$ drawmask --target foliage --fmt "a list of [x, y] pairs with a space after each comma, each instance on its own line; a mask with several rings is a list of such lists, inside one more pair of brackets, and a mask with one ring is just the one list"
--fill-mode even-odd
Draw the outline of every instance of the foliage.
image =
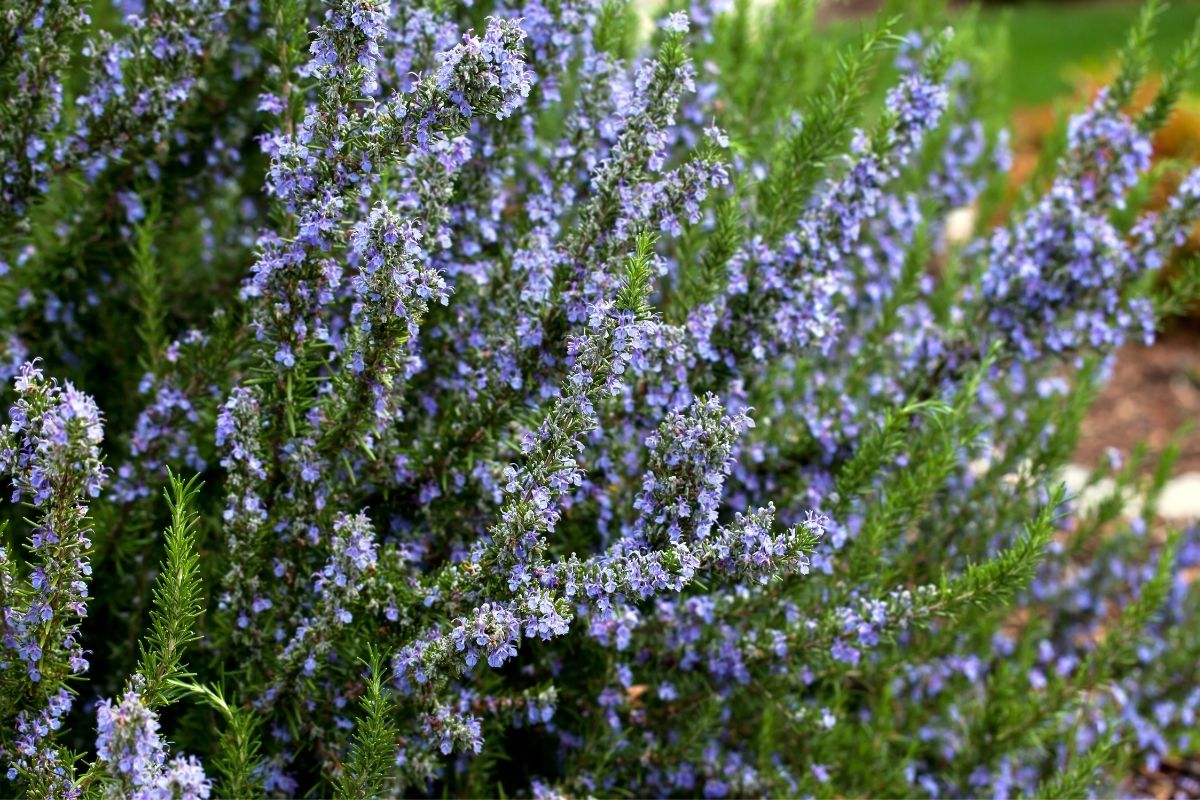
[[1114, 456], [1091, 479], [1111, 478], [1112, 496], [1083, 507], [1058, 485], [1088, 405], [1123, 342], [1145, 338], [1197, 295], [1196, 263], [1155, 280], [1200, 212], [1200, 172], [1184, 176], [1163, 208], [1149, 212], [1150, 138], [1194, 79], [1200, 37], [1185, 42], [1148, 107], [1127, 107], [1148, 65], [1160, 8], [1151, 3], [1130, 35], [1114, 85], [1076, 113], [1015, 205], [1002, 206], [1009, 159], [996, 78], [1004, 73], [1006, 45], [980, 18], [925, 3], [870, 24], [849, 45], [818, 30], [813, 2], [671, 2], [651, 19], [624, 0], [262, 0], [124, 0], [113, 7], [62, 0], [5, 0], [0, 7], [0, 368], [10, 423], [0, 434], [0, 468], [12, 487], [0, 552], [0, 746], [10, 793], [52, 797], [457, 796], [1052, 796], [1121, 792], [1127, 771], [1192, 751], [1196, 725], [1200, 530], [1159, 531], [1152, 510], [1172, 465]]

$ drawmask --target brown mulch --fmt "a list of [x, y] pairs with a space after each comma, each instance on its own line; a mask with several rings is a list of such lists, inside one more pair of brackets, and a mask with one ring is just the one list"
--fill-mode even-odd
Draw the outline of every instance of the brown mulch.
[[1146, 470], [1152, 470], [1158, 456], [1182, 427], [1190, 423], [1195, 427], [1180, 439], [1181, 455], [1171, 473], [1200, 472], [1200, 323], [1192, 321], [1166, 333], [1152, 347], [1131, 343], [1118, 352], [1112, 376], [1083, 423], [1081, 439], [1073, 459], [1084, 467], [1099, 464], [1108, 448], [1115, 447], [1126, 457], [1138, 442], [1145, 441], [1150, 449]]
[[1200, 760], [1170, 758], [1165, 760], [1157, 771], [1139, 770], [1130, 780], [1124, 789], [1137, 797], [1152, 798], [1154, 800], [1189, 800], [1193, 798], [1200, 798]]

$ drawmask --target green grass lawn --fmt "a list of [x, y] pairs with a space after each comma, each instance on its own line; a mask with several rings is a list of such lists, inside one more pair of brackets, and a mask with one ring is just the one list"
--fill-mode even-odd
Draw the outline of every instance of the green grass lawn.
[[[1067, 75], [1071, 67], [1101, 67], [1111, 62], [1115, 52], [1122, 44], [1138, 12], [1139, 4], [1135, 2], [1071, 2], [1049, 3], [1032, 2], [1003, 7], [992, 7], [983, 12], [983, 19], [1008, 20], [1010, 31], [1011, 62], [1010, 89], [1013, 101], [1018, 104], [1035, 104], [1047, 102], [1072, 89]], [[1179, 0], [1166, 9], [1159, 19], [1158, 31], [1154, 41], [1156, 61], [1161, 65], [1183, 43], [1200, 17], [1200, 0]]]

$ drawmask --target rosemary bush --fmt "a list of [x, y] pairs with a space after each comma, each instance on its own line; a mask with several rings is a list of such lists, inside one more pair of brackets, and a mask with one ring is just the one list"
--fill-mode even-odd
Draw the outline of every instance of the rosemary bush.
[[[1107, 501], [1081, 509], [1058, 484], [1088, 405], [1122, 342], [1145, 338], [1198, 292], [1200, 270], [1185, 261], [1168, 281], [1157, 276], [1200, 213], [1200, 173], [1151, 162], [1150, 139], [1196, 72], [1200, 35], [1177, 54], [1149, 107], [1134, 107], [1159, 6], [1147, 5], [1108, 89], [1064, 120], [1033, 177], [1011, 196], [1004, 96], [1005, 32], [926, 2], [866, 25], [856, 38], [816, 28], [814, 3], [699, 0], [651, 14], [622, 0], [121, 0], [5, 0], [0, 5], [0, 370], [9, 423], [0, 433], [0, 468], [10, 485], [1, 553], [0, 748], [9, 794], [41, 797], [468, 796], [1069, 796], [1127, 791], [1126, 775], [1197, 748], [1200, 533], [1156, 525], [1153, 502], [1172, 468], [1135, 452], [1096, 467], [1117, 488]], [[1163, 179], [1176, 188], [1166, 203], [1151, 201]]]

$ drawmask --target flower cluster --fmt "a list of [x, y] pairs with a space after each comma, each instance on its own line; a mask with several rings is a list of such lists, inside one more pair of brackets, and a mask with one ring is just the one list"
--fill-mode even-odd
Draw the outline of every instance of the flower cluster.
[[119, 37], [101, 29], [82, 49], [91, 80], [86, 89], [73, 98], [72, 130], [59, 141], [54, 138], [64, 119], [64, 81], [74, 41], [89, 29], [90, 19], [84, 4], [65, 0], [46, 3], [23, 3], [4, 11], [4, 42], [17, 58], [6, 59], [0, 84], [4, 89], [4, 137], [0, 145], [0, 159], [4, 164], [1, 213], [7, 218], [23, 216], [32, 198], [49, 192], [52, 175], [67, 168], [81, 168], [92, 180], [113, 164], [155, 157], [152, 150], [168, 147], [167, 136], [181, 108], [190, 98], [203, 62], [220, 44], [226, 31], [227, 0], [198, 0], [175, 5], [172, 14], [127, 14], [125, 31]]
[[[330, 560], [311, 582], [316, 597], [313, 612], [300, 623], [293, 637], [281, 654], [281, 662], [286, 666], [302, 661], [301, 671], [310, 677], [317, 671], [319, 657], [327, 653], [338, 626], [348, 625], [354, 618], [350, 610], [377, 562], [377, 546], [373, 529], [364, 513], [353, 516], [339, 515], [333, 523]], [[270, 600], [256, 600], [251, 607], [256, 610]]]
[[64, 109], [62, 70], [71, 56], [70, 41], [91, 22], [80, 4], [63, 0], [59, 2], [25, 4], [19, 8], [7, 9], [2, 24], [5, 44], [14, 57], [5, 57], [0, 77], [4, 100], [0, 110], [3, 132], [0, 136], [0, 220], [24, 215], [31, 198], [48, 192], [55, 164], [53, 133], [61, 123]]
[[21, 774], [50, 791], [71, 793], [67, 759], [50, 738], [72, 706], [72, 697], [62, 686], [68, 678], [85, 672], [89, 665], [80, 636], [80, 624], [86, 615], [91, 572], [88, 504], [99, 495], [106, 476], [99, 452], [104, 430], [95, 402], [71, 385], [48, 380], [34, 363], [26, 363], [15, 380], [17, 398], [9, 413], [10, 422], [0, 434], [0, 469], [11, 478], [13, 503], [23, 501], [35, 510], [23, 569], [0, 547], [0, 586], [3, 590], [3, 656], [0, 661], [7, 685], [36, 698], [32, 705], [15, 710], [15, 741], [5, 753], [11, 779]]
[[30, 680], [38, 683], [48, 670], [52, 680], [59, 677], [64, 659], [71, 674], [88, 669], [83, 649], [77, 638], [79, 620], [87, 614], [90, 539], [87, 524], [88, 502], [99, 495], [105, 478], [99, 448], [104, 432], [96, 403], [69, 383], [62, 385], [46, 380], [40, 368], [27, 362], [14, 384], [19, 398], [9, 411], [10, 422], [0, 441], [0, 469], [12, 477], [12, 502], [25, 501], [39, 512], [39, 519], [28, 540], [33, 562], [26, 592], [14, 592], [14, 605], [4, 607], [4, 647], [23, 666]]
[[[1122, 112], [1110, 108], [1103, 94], [1088, 112], [1070, 120], [1068, 148], [1057, 179], [1046, 194], [1013, 227], [998, 229], [988, 243], [987, 264], [980, 290], [989, 325], [1026, 359], [1035, 357], [1040, 349], [1062, 354], [1084, 347], [1111, 348], [1124, 343], [1129, 330], [1140, 330], [1142, 337], [1152, 341], [1155, 323], [1152, 306], [1144, 299], [1127, 297], [1124, 288], [1162, 260], [1154, 252], [1175, 241], [1180, 219], [1148, 217], [1138, 223], [1138, 235], [1132, 242], [1109, 219], [1112, 207], [1124, 208], [1125, 196], [1150, 167], [1150, 142]], [[1193, 174], [1172, 202], [1186, 219], [1200, 203], [1189, 188], [1200, 179]]]
[[108, 787], [109, 796], [129, 798], [136, 800], [205, 800], [211, 795], [211, 783], [194, 757], [175, 756], [168, 762], [166, 747], [159, 734], [159, 722], [154, 712], [146, 707], [137, 693], [130, 691], [116, 704], [109, 700], [102, 700], [97, 707], [97, 755], [105, 762], [113, 783]]
[[514, 20], [492, 20], [489, 24], [482, 39], [466, 34], [462, 43], [440, 55], [440, 64], [436, 73], [436, 87], [446, 93], [464, 117], [470, 118], [477, 113], [492, 114], [501, 119], [509, 116], [520, 107], [530, 92], [532, 76], [520, 54], [525, 33]]
[[61, 145], [63, 157], [75, 160], [87, 175], [92, 176], [127, 157], [128, 152], [164, 147], [175, 118], [192, 93], [203, 62], [219, 44], [227, 26], [223, 18], [229, 7], [229, 0], [192, 0], [177, 5], [173, 14], [128, 15], [125, 21], [129, 32], [117, 39], [103, 30], [83, 48], [84, 55], [95, 60], [95, 80], [76, 100], [78, 112], [72, 133]]
[[755, 425], [744, 412], [732, 418], [724, 415], [719, 400], [711, 393], [702, 400], [697, 400], [686, 415], [675, 411], [646, 442], [651, 470], [644, 475], [642, 491], [634, 502], [640, 538], [657, 538], [663, 534], [672, 542], [701, 540], [707, 537], [718, 517], [724, 481], [732, 467], [734, 449], [742, 434]]

